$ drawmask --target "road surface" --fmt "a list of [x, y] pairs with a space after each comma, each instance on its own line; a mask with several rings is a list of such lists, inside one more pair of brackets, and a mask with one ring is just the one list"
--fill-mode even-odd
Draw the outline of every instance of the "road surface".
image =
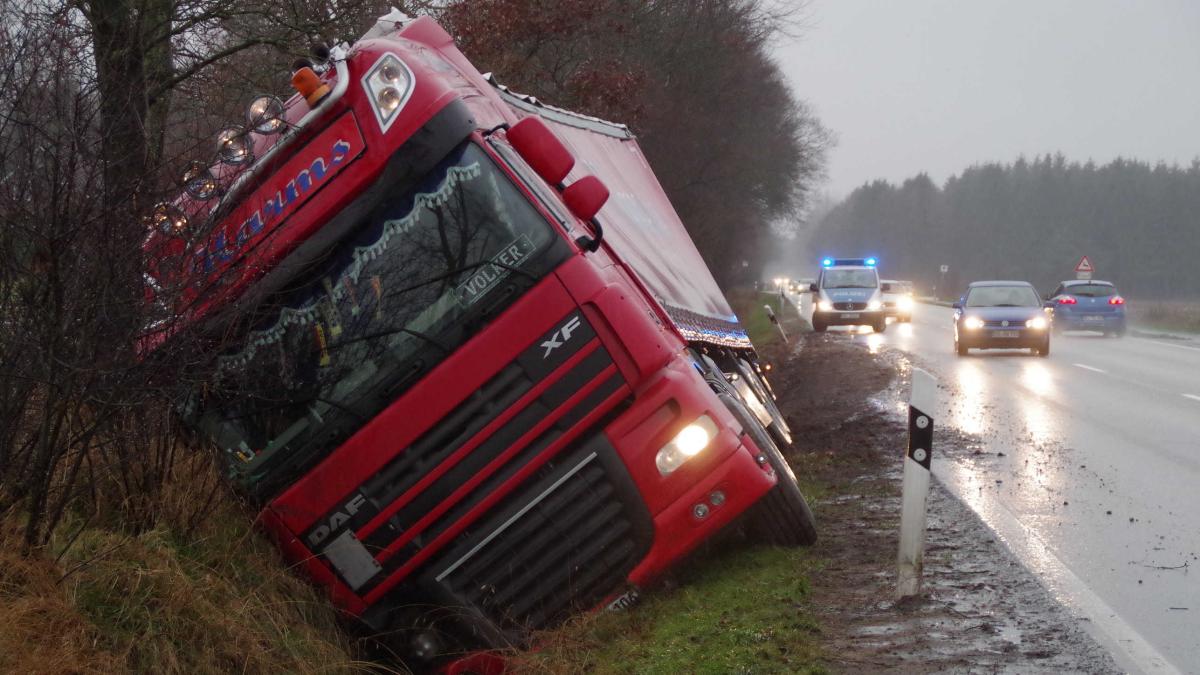
[[953, 354], [952, 309], [919, 304], [911, 324], [891, 324], [883, 335], [841, 333], [872, 350], [897, 349], [909, 355], [913, 365], [932, 371], [944, 385], [937, 425], [969, 434], [977, 449], [946, 457], [935, 456], [935, 474], [990, 525], [1063, 602], [1088, 619], [1094, 632], [1126, 668], [1148, 672], [1200, 673], [1200, 341], [1134, 338], [1115, 339], [1082, 333], [1054, 337], [1048, 359], [1021, 352], [975, 351], [963, 359]]

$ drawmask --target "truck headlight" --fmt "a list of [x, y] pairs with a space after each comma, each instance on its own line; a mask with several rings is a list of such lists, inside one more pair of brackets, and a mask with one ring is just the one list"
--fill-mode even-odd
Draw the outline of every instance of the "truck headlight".
[[870, 311], [876, 311], [882, 309], [882, 302], [878, 300], [872, 300], [867, 303], [867, 309]]
[[1048, 324], [1047, 320], [1043, 317], [1039, 316], [1026, 321], [1025, 323], [1026, 327], [1036, 330], [1044, 330]]
[[963, 320], [963, 326], [967, 329], [975, 330], [983, 328], [984, 324], [983, 320], [977, 317], [968, 317]]
[[828, 312], [833, 310], [833, 306], [832, 303], [826, 300], [822, 300], [818, 302], [818, 309], [821, 311]]
[[706, 413], [681, 429], [674, 438], [659, 450], [656, 457], [656, 465], [661, 474], [665, 476], [672, 473], [690, 459], [703, 451], [717, 434], [718, 430], [716, 424]]
[[388, 53], [379, 58], [362, 80], [362, 84], [367, 93], [382, 133], [386, 131], [395, 120], [412, 93], [414, 78], [412, 71], [396, 55]]

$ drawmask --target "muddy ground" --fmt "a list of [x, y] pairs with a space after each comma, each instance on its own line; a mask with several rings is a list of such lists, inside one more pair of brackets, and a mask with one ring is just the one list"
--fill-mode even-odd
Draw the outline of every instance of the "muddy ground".
[[[813, 603], [822, 625], [823, 642], [834, 670], [845, 672], [1099, 673], [1120, 672], [1111, 658], [1082, 628], [1083, 622], [1058, 604], [1029, 572], [1024, 569], [973, 512], [935, 481], [930, 494], [923, 594], [898, 603], [894, 598], [899, 520], [900, 474], [907, 432], [898, 413], [911, 366], [901, 353], [870, 354], [864, 347], [830, 335], [809, 334], [787, 352], [773, 355], [778, 368], [772, 380], [796, 439], [790, 458], [800, 474], [812, 480], [812, 501], [821, 538], [813, 552], [830, 563], [812, 579]], [[957, 434], [939, 435], [940, 452], [974, 452], [972, 440]]]

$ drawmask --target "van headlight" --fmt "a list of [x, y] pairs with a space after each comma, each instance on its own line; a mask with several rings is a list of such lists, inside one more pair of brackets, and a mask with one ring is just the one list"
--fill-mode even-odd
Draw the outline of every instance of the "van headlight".
[[408, 66], [395, 55], [389, 53], [381, 56], [363, 78], [362, 84], [367, 93], [382, 132], [386, 131], [395, 120], [412, 93], [414, 77]]
[[833, 310], [833, 306], [831, 302], [827, 300], [822, 300], [818, 302], [818, 309], [821, 311], [828, 312]]
[[878, 300], [872, 300], [867, 303], [867, 309], [870, 311], [876, 311], [882, 309], [882, 302]]
[[656, 466], [663, 476], [669, 475], [689, 460], [702, 452], [716, 436], [718, 431], [716, 424], [706, 413], [681, 429], [674, 438], [660, 449], [656, 456]]

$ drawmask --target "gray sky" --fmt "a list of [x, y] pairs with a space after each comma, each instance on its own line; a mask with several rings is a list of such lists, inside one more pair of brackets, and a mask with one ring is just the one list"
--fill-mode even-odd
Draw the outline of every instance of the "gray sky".
[[829, 158], [827, 189], [839, 198], [865, 182], [881, 177], [895, 182], [924, 170], [938, 183], [974, 163], [1061, 151], [1070, 159], [1106, 162], [1117, 156], [1185, 163], [1200, 155], [1200, 2], [1193, 0], [904, 0], [809, 0], [807, 27], [799, 40], [782, 43], [775, 52], [797, 95], [808, 102], [839, 139]]

